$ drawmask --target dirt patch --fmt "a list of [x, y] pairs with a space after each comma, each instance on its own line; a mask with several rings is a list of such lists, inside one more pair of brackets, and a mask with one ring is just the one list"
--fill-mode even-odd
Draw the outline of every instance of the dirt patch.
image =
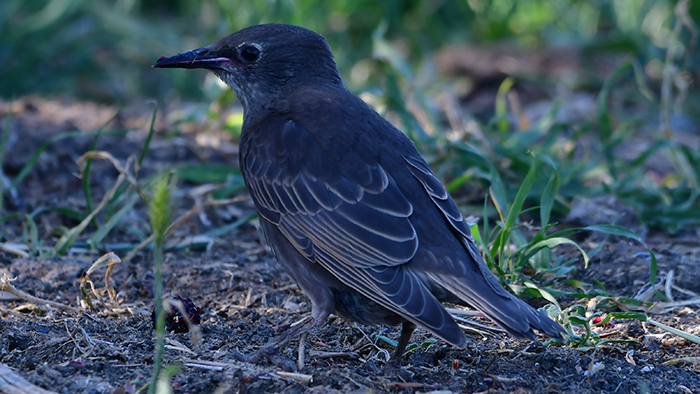
[[[637, 343], [606, 344], [587, 351], [517, 340], [501, 335], [483, 337], [469, 334], [467, 350], [453, 349], [439, 340], [429, 345], [427, 332], [418, 329], [412, 340], [421, 346], [406, 355], [404, 366], [411, 376], [407, 383], [381, 373], [392, 349], [376, 335], [398, 339], [398, 328], [362, 326], [336, 318], [307, 334], [304, 341], [306, 359], [300, 373], [314, 377], [310, 384], [277, 374], [280, 369], [265, 362], [255, 365], [232, 361], [232, 351], [252, 353], [284, 327], [305, 317], [310, 311], [310, 303], [261, 244], [254, 221], [216, 238], [208, 249], [166, 253], [165, 288], [168, 296], [190, 297], [204, 312], [201, 325], [202, 339], [196, 347], [189, 334], [167, 334], [165, 364], [180, 367], [171, 379], [174, 393], [249, 392], [321, 393], [453, 391], [525, 392], [692, 393], [700, 387], [700, 367], [697, 362], [664, 363], [700, 356], [699, 348], [651, 325], [634, 321], [621, 321], [598, 332], [610, 339], [635, 339]], [[127, 263], [116, 264], [109, 283], [117, 292], [117, 303], [98, 304], [92, 310], [81, 307], [80, 280], [100, 253], [74, 249], [67, 257], [35, 258], [0, 252], [0, 273], [16, 278], [11, 284], [37, 297], [70, 305], [76, 308], [73, 313], [32, 305], [0, 292], [0, 360], [35, 385], [61, 393], [98, 393], [131, 392], [149, 381], [152, 370], [154, 333], [151, 322], [153, 276], [150, 253], [143, 253]], [[35, 170], [18, 187], [14, 196], [6, 196], [5, 207], [27, 213], [41, 206], [63, 205], [84, 208], [82, 182], [75, 177], [75, 159], [90, 148], [91, 138], [77, 137], [57, 141], [42, 155]], [[611, 294], [634, 296], [648, 280], [649, 255], [638, 245], [620, 239], [610, 244], [573, 278], [591, 283], [597, 278]], [[12, 178], [30, 154], [46, 139], [77, 126], [68, 118], [55, 123], [47, 113], [52, 107], [37, 100], [14, 115], [11, 128], [11, 143], [3, 170]], [[680, 301], [700, 292], [700, 247], [695, 238], [657, 237], [648, 240], [658, 254], [660, 275], [675, 274], [673, 294]], [[183, 137], [193, 148], [155, 149], [144, 163], [144, 174], [179, 163], [205, 161], [235, 163], [235, 150], [198, 145], [194, 133]], [[232, 207], [210, 208], [194, 219], [187, 232], [202, 231], [235, 221], [251, 213], [251, 205], [245, 202]], [[147, 233], [144, 208], [139, 205], [109, 237], [109, 243], [139, 242], [135, 228]], [[700, 335], [697, 304], [653, 317], [664, 324]], [[122, 160], [141, 149], [145, 132], [99, 141], [98, 149], [106, 149]], [[52, 246], [58, 237], [54, 229], [76, 224], [62, 214], [39, 215], [38, 232], [44, 246]], [[97, 163], [93, 173], [96, 197], [109, 188], [118, 174], [107, 165]], [[3, 221], [0, 242], [19, 242], [22, 238], [21, 221]], [[297, 361], [299, 338], [282, 351], [282, 355]], [[94, 122], [80, 127], [93, 128], [102, 125], [101, 108], [82, 108], [96, 115]], [[104, 287], [104, 269], [89, 276], [98, 288]], [[192, 204], [184, 196], [180, 201], [183, 211]], [[182, 185], [183, 194], [194, 185]]]

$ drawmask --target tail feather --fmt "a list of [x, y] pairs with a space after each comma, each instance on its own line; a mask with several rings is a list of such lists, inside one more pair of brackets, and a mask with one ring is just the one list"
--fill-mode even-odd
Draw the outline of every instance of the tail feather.
[[432, 273], [428, 276], [438, 284], [486, 316], [504, 329], [511, 335], [518, 338], [535, 340], [536, 336], [533, 329], [538, 330], [549, 336], [558, 340], [562, 340], [563, 328], [543, 313], [530, 306], [515, 296], [506, 292], [502, 293], [493, 291], [489, 285], [484, 281], [472, 278], [468, 281], [466, 278]]

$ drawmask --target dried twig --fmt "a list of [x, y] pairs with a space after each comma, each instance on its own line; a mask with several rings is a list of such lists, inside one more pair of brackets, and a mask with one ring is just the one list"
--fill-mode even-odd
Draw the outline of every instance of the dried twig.
[[276, 374], [282, 377], [288, 378], [299, 382], [305, 384], [309, 384], [313, 382], [313, 375], [304, 374], [287, 372], [279, 371], [277, 371]]
[[299, 342], [298, 355], [297, 366], [298, 370], [302, 370], [304, 366], [305, 362], [305, 343], [306, 333], [302, 333], [299, 337]]
[[76, 308], [64, 304], [35, 297], [23, 291], [16, 288], [9, 282], [13, 281], [4, 273], [0, 279], [0, 290], [5, 291], [18, 297], [33, 304], [40, 305], [47, 305], [54, 308], [75, 312]]
[[[82, 327], [78, 326], [72, 331], [68, 328], [68, 323], [64, 320], [64, 325], [70, 339], [78, 351], [82, 352], [81, 357], [86, 358], [89, 356], [96, 347], [96, 345], [92, 339], [89, 335]], [[82, 333], [84, 340], [90, 345], [86, 348], [80, 345], [81, 339], [78, 333]]]

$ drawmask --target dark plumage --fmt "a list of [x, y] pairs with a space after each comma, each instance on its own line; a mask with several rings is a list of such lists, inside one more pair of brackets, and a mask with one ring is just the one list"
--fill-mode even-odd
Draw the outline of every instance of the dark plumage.
[[351, 320], [373, 324], [404, 324], [397, 356], [399, 360], [415, 323], [460, 349], [466, 345], [466, 337], [440, 302], [467, 304], [480, 311], [515, 337], [535, 339], [534, 328], [561, 340], [562, 327], [505, 290], [489, 270], [476, 247], [467, 224], [449, 194], [415, 148], [410, 140], [343, 85], [328, 44], [321, 35], [297, 26], [270, 24], [248, 27], [209, 46], [158, 61], [153, 67], [209, 68], [233, 89], [245, 109], [240, 149], [240, 167], [260, 217], [263, 234], [279, 260], [311, 300], [313, 321], [294, 331], [294, 335], [322, 324], [333, 311]]

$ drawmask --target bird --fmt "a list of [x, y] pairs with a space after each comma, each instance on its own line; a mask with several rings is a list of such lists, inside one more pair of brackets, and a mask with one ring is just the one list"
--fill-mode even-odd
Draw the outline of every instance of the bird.
[[466, 348], [467, 337], [441, 303], [446, 302], [471, 306], [516, 338], [536, 340], [534, 329], [560, 341], [565, 331], [562, 326], [503, 288], [481, 256], [467, 222], [448, 192], [408, 137], [347, 88], [343, 83], [330, 46], [322, 35], [303, 27], [284, 24], [264, 24], [248, 27], [204, 47], [170, 57], [161, 57], [152, 67], [161, 68], [209, 69], [233, 90], [244, 111], [239, 150], [239, 165], [258, 215], [262, 236], [280, 263], [312, 302], [311, 318], [280, 335], [252, 356], [241, 356], [244, 360], [274, 359], [277, 348], [302, 333], [322, 325], [334, 313], [352, 321], [370, 325], [401, 325], [401, 335], [389, 365], [399, 365], [416, 325], [458, 348]]

